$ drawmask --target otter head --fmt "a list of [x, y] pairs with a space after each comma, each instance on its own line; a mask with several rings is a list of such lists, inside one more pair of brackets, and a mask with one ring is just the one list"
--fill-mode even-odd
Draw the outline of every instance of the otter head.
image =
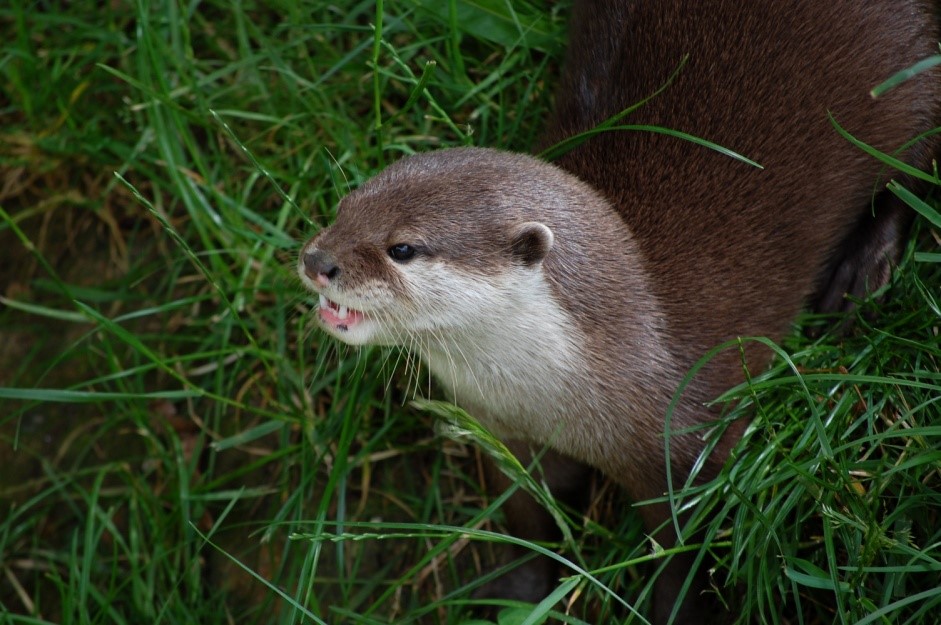
[[456, 148], [408, 157], [396, 162], [340, 202], [335, 223], [308, 241], [300, 253], [297, 270], [304, 284], [319, 295], [318, 319], [327, 332], [348, 344], [378, 344], [422, 347], [429, 341], [448, 341], [451, 335], [483, 331], [502, 323], [527, 304], [527, 292], [544, 284], [542, 263], [553, 249], [554, 235], [533, 206], [553, 204], [539, 200], [546, 193], [540, 172], [551, 178], [560, 171], [531, 157], [478, 148]]

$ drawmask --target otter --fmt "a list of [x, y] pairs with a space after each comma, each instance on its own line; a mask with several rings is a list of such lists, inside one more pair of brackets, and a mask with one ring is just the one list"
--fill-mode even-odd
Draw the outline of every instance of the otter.
[[[837, 134], [835, 126], [919, 169], [929, 167], [935, 145], [926, 140], [906, 143], [935, 126], [941, 109], [941, 81], [936, 70], [921, 73], [879, 98], [870, 97], [872, 87], [933, 53], [939, 34], [933, 5], [926, 1], [743, 3], [729, 0], [661, 1], [582, 0], [573, 8], [568, 56], [542, 148], [591, 130], [635, 103], [644, 102], [626, 118], [632, 124], [682, 131], [727, 147], [761, 164], [760, 168], [675, 136], [650, 130], [613, 128], [591, 135], [550, 163], [534, 156], [483, 148], [456, 148], [409, 156], [393, 164], [339, 202], [336, 221], [303, 245], [297, 266], [302, 282], [320, 298], [316, 316], [326, 332], [351, 345], [401, 345], [421, 357], [450, 398], [524, 455], [530, 445], [554, 450], [541, 461], [554, 494], [577, 499], [591, 466], [619, 483], [634, 501], [660, 500], [638, 507], [647, 530], [662, 546], [674, 545], [667, 474], [678, 488], [697, 467], [699, 481], [717, 476], [745, 425], [733, 423], [703, 461], [704, 438], [689, 431], [716, 421], [718, 414], [704, 404], [743, 379], [741, 353], [719, 353], [676, 395], [692, 365], [711, 348], [739, 336], [782, 338], [803, 306], [831, 312], [885, 284], [901, 248], [912, 213], [885, 191], [886, 167]], [[653, 622], [697, 623], [701, 573], [683, 600], [677, 599], [693, 559], [675, 555], [656, 580]], [[551, 538], [554, 523], [531, 499], [518, 492], [506, 504], [509, 530], [531, 539]], [[519, 569], [503, 593], [536, 601], [552, 588], [553, 569], [535, 561]], [[750, 342], [744, 349], [748, 368], [758, 371], [770, 361], [771, 351]], [[668, 405], [680, 397], [671, 413], [669, 456], [664, 441]]]

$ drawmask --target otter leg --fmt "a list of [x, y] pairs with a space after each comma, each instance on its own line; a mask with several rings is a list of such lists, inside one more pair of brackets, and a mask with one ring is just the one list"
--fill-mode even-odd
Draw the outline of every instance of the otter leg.
[[[709, 553], [696, 565], [701, 553], [698, 549], [674, 554], [667, 559], [650, 562], [649, 574], [655, 575], [653, 591], [653, 617], [650, 621], [655, 625], [700, 625], [704, 623], [725, 623], [732, 619], [716, 594], [709, 592], [709, 569], [716, 563]], [[671, 505], [668, 501], [652, 502], [663, 494], [654, 478], [646, 483], [636, 480], [623, 484], [635, 500], [643, 503], [637, 507], [648, 535], [666, 551], [678, 545]], [[723, 425], [719, 438], [705, 462], [696, 474], [694, 483], [703, 484], [716, 478], [722, 470], [733, 449], [741, 439], [748, 425], [748, 419], [741, 419]], [[697, 434], [674, 437], [672, 470], [675, 489], [681, 489], [692, 469], [691, 462], [700, 455], [702, 442]], [[706, 528], [701, 527], [685, 538], [685, 545], [700, 545], [705, 538]], [[688, 514], [680, 514], [678, 519], [680, 528], [686, 527], [689, 521]], [[702, 415], [702, 423], [718, 418], [718, 414]], [[656, 464], [651, 460], [647, 466], [653, 468]], [[653, 447], [656, 443], [649, 441], [647, 447]], [[676, 606], [676, 616], [669, 619]]]
[[[558, 563], [544, 556], [538, 556], [528, 560], [505, 575], [482, 587], [474, 595], [478, 597], [499, 598], [536, 602], [546, 597], [557, 585], [560, 575]], [[576, 509], [584, 508], [587, 504], [592, 468], [551, 450], [539, 456], [537, 479], [543, 479], [556, 499]], [[525, 491], [518, 488], [503, 505], [507, 528], [511, 535], [535, 542], [550, 542], [560, 540], [560, 531], [551, 515]], [[503, 492], [514, 484], [493, 462], [487, 459], [486, 470], [490, 490]], [[517, 441], [508, 441], [507, 446], [525, 467], [533, 462], [533, 455], [528, 445]], [[509, 549], [512, 559], [520, 559], [532, 553], [525, 548], [514, 546]]]
[[814, 311], [825, 314], [847, 312], [854, 308], [853, 299], [862, 299], [887, 284], [891, 277], [892, 268], [899, 262], [914, 215], [913, 211], [891, 193], [885, 191], [877, 198], [874, 215], [867, 211], [840, 245], [833, 261], [830, 265], [812, 302]]
[[[666, 625], [670, 623], [677, 625], [686, 625], [707, 622], [705, 615], [711, 613], [712, 607], [703, 593], [707, 586], [707, 564], [703, 563], [695, 572], [685, 593], [680, 592], [694, 568], [697, 553], [693, 551], [672, 555], [668, 560], [651, 562], [649, 566], [649, 573], [658, 575], [654, 581], [653, 598], [653, 625]], [[645, 526], [652, 537], [665, 551], [673, 548], [677, 543], [669, 506], [664, 503], [659, 504], [646, 504], [639, 507]], [[678, 603], [676, 617], [671, 621], [669, 617]]]

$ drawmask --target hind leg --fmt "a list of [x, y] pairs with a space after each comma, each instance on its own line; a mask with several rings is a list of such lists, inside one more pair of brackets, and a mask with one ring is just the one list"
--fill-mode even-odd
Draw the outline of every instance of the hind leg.
[[[559, 566], [555, 561], [541, 555], [528, 560], [505, 575], [487, 584], [474, 593], [476, 597], [513, 599], [534, 602], [540, 601], [554, 589], [560, 577]], [[591, 468], [550, 450], [541, 456], [536, 477], [545, 481], [554, 497], [577, 510], [586, 506], [592, 472]], [[554, 519], [541, 505], [526, 492], [518, 489], [506, 502], [503, 507], [509, 532], [513, 536], [536, 542], [548, 542], [557, 541], [561, 535]], [[487, 476], [490, 487], [494, 492], [501, 492], [511, 487], [514, 483], [488, 459], [487, 466]], [[528, 445], [508, 440], [507, 445], [525, 467], [531, 464], [533, 457]], [[531, 554], [526, 548], [513, 546], [509, 548], [511, 559], [519, 559]]]
[[877, 200], [875, 214], [866, 214], [840, 246], [834, 261], [830, 264], [812, 303], [813, 311], [826, 314], [848, 312], [854, 308], [854, 300], [863, 299], [887, 284], [891, 277], [892, 268], [899, 262], [914, 215], [910, 208], [895, 196], [886, 191]]

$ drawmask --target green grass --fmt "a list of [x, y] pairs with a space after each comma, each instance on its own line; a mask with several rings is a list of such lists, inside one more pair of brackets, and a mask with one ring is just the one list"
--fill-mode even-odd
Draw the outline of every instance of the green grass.
[[[500, 541], [500, 496], [484, 497], [480, 455], [501, 449], [462, 415], [440, 405], [410, 406], [403, 354], [339, 347], [314, 330], [293, 268], [299, 243], [329, 221], [337, 199], [401, 154], [469, 143], [528, 150], [543, 125], [562, 54], [566, 11], [539, 2], [386, 0], [380, 24], [375, 1], [335, 3], [57, 3], [48, 6], [16, 1], [0, 10], [0, 468], [0, 623], [467, 623], [471, 587], [485, 582]], [[742, 623], [936, 623], [941, 607], [941, 271], [935, 203], [916, 203], [924, 218], [884, 303], [864, 302], [851, 334], [810, 340], [798, 331], [785, 342], [779, 363], [732, 393], [737, 414], [755, 414], [753, 429], [720, 481], [681, 496], [721, 522], [703, 522], [718, 564], [712, 580]], [[590, 516], [559, 514], [573, 525], [561, 557], [582, 571], [561, 588], [574, 591], [571, 601], [503, 615], [504, 622], [535, 622], [550, 609], [571, 623], [631, 620], [617, 596], [642, 609], [649, 586], [641, 564], [655, 558], [628, 503], [610, 486], [598, 484]]]

